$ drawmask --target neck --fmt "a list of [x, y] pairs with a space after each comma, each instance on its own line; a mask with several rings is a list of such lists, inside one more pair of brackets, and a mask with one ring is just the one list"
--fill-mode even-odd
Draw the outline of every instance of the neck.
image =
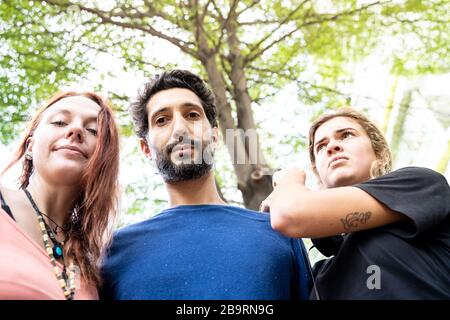
[[215, 180], [212, 171], [210, 171], [205, 175], [195, 180], [192, 180], [174, 183], [165, 183], [169, 194], [169, 206], [172, 207], [180, 205], [189, 205], [212, 204], [226, 204], [220, 197], [217, 190]]
[[30, 183], [27, 188], [40, 211], [49, 217], [60, 226], [63, 226], [71, 212], [75, 204], [79, 191], [79, 186], [73, 186], [51, 185], [38, 176], [34, 176], [30, 181]]

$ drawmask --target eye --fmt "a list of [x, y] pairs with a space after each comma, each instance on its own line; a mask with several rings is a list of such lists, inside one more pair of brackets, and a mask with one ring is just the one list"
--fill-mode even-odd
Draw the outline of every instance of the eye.
[[320, 144], [316, 147], [316, 151], [317, 153], [323, 149], [324, 149], [325, 145], [323, 142], [322, 144]]
[[163, 116], [162, 117], [158, 117], [155, 121], [156, 125], [161, 126], [165, 125], [167, 122], [167, 117]]
[[96, 129], [88, 128], [86, 130], [95, 136], [97, 136], [98, 132]]
[[196, 112], [189, 112], [188, 115], [187, 115], [189, 119], [194, 120], [199, 119], [200, 117], [200, 115]]
[[50, 123], [53, 124], [53, 125], [61, 127], [67, 125], [65, 122], [61, 121], [55, 121]]
[[345, 131], [342, 136], [344, 138], [346, 138], [350, 136], [354, 136], [354, 133], [350, 131]]

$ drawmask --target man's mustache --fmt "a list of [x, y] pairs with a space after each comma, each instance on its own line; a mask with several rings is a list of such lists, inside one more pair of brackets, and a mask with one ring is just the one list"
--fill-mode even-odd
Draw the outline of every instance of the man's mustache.
[[180, 141], [176, 141], [167, 145], [165, 148], [165, 151], [166, 155], [170, 155], [175, 147], [179, 145], [189, 145], [193, 148], [196, 149], [200, 148], [202, 144], [200, 141], [193, 139], [189, 139], [183, 138], [185, 139], [180, 139]]

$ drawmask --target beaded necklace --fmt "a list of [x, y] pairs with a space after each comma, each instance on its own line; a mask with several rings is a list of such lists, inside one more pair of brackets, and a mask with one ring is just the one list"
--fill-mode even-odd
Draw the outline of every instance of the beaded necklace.
[[[75, 292], [75, 274], [74, 269], [72, 264], [67, 268], [64, 261], [62, 246], [65, 242], [58, 242], [55, 236], [52, 231], [47, 225], [43, 217], [43, 215], [37, 206], [28, 190], [27, 189], [23, 189], [26, 195], [33, 207], [36, 212], [39, 224], [42, 234], [44, 245], [47, 253], [49, 257], [59, 284], [67, 300], [72, 300], [74, 296]], [[57, 267], [55, 256], [58, 258], [61, 257], [63, 260], [63, 269], [62, 272], [58, 266]], [[50, 243], [50, 239], [53, 244], [53, 249]]]

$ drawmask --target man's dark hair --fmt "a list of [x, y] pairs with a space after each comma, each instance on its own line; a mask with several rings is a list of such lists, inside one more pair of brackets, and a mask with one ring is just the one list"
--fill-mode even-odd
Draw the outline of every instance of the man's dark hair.
[[214, 98], [214, 94], [212, 92], [206, 85], [204, 81], [198, 76], [186, 70], [173, 69], [173, 70], [164, 72], [155, 76], [150, 82], [146, 83], [143, 90], [139, 90], [137, 99], [131, 105], [130, 109], [136, 133], [139, 137], [146, 140], [147, 133], [149, 129], [147, 105], [152, 96], [161, 91], [174, 88], [184, 88], [192, 91], [199, 97], [206, 116], [212, 127], [217, 127], [216, 110]]

